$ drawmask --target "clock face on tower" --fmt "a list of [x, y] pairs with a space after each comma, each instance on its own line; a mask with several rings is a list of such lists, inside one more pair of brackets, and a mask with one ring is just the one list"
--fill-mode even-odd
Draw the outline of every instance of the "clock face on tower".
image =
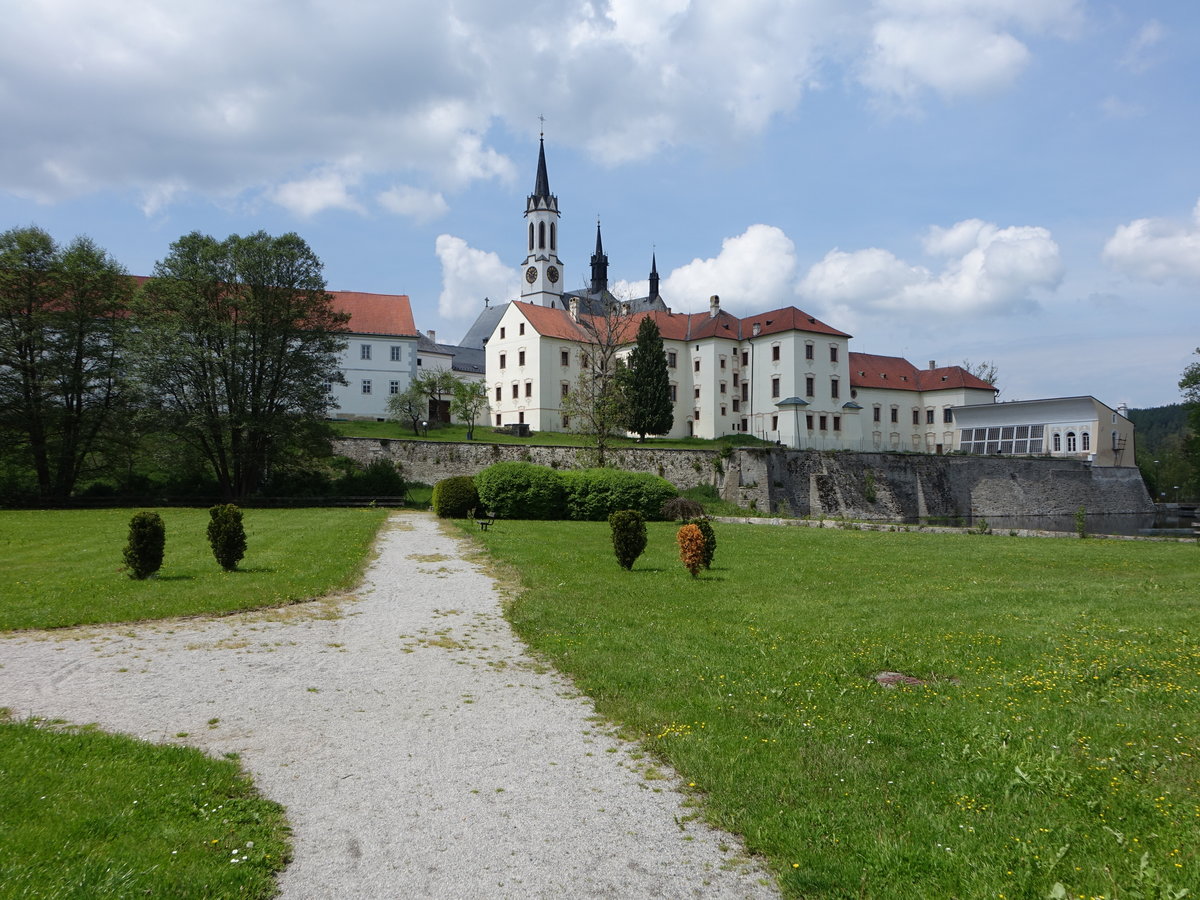
[[527, 282], [531, 284], [535, 282], [538, 274], [535, 266], [529, 266], [525, 273], [525, 278]]
[[554, 266], [550, 266], [547, 270], [547, 278], [552, 284], [557, 283], [559, 276], [559, 270]]

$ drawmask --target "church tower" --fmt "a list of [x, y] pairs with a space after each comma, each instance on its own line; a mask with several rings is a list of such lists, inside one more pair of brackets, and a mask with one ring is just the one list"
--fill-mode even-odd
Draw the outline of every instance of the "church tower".
[[595, 251], [591, 258], [591, 276], [589, 293], [600, 294], [608, 289], [608, 258], [603, 249], [600, 224], [597, 220], [596, 246]]
[[528, 254], [522, 266], [522, 300], [545, 306], [555, 306], [564, 290], [565, 281], [562, 264], [557, 254], [557, 241], [559, 221], [558, 199], [550, 192], [544, 150], [544, 137], [540, 137], [538, 163], [534, 191], [527, 199], [526, 220], [526, 239]]

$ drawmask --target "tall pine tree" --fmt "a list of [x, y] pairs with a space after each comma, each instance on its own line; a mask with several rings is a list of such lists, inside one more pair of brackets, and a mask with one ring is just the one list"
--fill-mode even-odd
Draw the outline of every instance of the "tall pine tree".
[[627, 411], [627, 428], [638, 435], [640, 441], [644, 441], [647, 434], [656, 435], [669, 433], [673, 424], [674, 412], [670, 396], [668, 368], [661, 334], [653, 318], [646, 314], [639, 324], [635, 346], [628, 360], [628, 370], [625, 380], [625, 407]]

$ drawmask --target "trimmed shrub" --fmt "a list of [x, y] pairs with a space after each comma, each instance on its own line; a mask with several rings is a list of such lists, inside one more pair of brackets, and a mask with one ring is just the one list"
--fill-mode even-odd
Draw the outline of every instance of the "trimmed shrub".
[[677, 531], [677, 540], [680, 550], [680, 559], [693, 578], [697, 577], [700, 569], [703, 565], [704, 547], [704, 538], [699, 528], [693, 524], [685, 524]]
[[684, 524], [691, 524], [696, 526], [700, 531], [704, 540], [704, 548], [702, 564], [704, 569], [710, 569], [717, 545], [715, 534], [710, 521], [707, 517], [702, 516], [684, 522]]
[[611, 529], [614, 551], [619, 564], [627, 570], [631, 570], [634, 563], [644, 550], [647, 543], [647, 530], [643, 516], [635, 510], [617, 510], [607, 518]]
[[247, 542], [244, 528], [242, 511], [235, 504], [220, 504], [210, 508], [210, 521], [207, 527], [207, 536], [215, 558], [224, 571], [234, 571], [245, 554]]
[[165, 549], [165, 525], [160, 515], [154, 512], [139, 512], [132, 517], [129, 527], [128, 542], [124, 550], [123, 557], [132, 578], [142, 580], [154, 574], [161, 568]]
[[445, 518], [464, 518], [480, 506], [480, 499], [472, 476], [455, 476], [438, 481], [434, 486], [432, 496], [432, 508], [437, 516]]
[[498, 517], [510, 519], [563, 519], [565, 510], [561, 473], [529, 462], [498, 462], [475, 475], [475, 485], [482, 505]]
[[624, 509], [636, 510], [647, 520], [656, 520], [662, 517], [663, 504], [678, 493], [676, 488], [664, 479], [655, 475], [610, 469], [565, 470], [562, 474], [564, 488], [567, 518], [585, 521], [605, 521], [612, 512]]
[[674, 520], [686, 523], [690, 520], [702, 517], [704, 513], [704, 508], [698, 501], [682, 496], [677, 496], [668, 500], [662, 505], [660, 513], [663, 519], [670, 521]]
[[402, 497], [406, 492], [406, 485], [398, 464], [391, 460], [377, 457], [364, 467], [350, 471], [338, 480], [335, 487], [338, 494], [344, 496], [371, 497]]

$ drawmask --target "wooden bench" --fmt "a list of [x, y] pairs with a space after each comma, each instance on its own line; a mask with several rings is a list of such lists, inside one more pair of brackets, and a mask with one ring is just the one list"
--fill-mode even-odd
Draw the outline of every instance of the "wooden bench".
[[487, 531], [490, 525], [494, 523], [495, 517], [493, 513], [489, 512], [485, 513], [481, 513], [477, 510], [472, 510], [471, 515], [475, 520], [479, 526], [481, 531]]

